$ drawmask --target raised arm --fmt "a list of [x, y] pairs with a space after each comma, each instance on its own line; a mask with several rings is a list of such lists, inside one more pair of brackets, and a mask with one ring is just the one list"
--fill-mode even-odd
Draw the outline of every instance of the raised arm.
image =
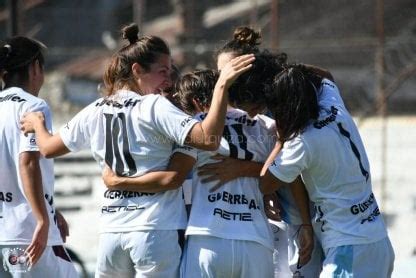
[[187, 175], [191, 170], [196, 161], [193, 157], [181, 153], [176, 152], [172, 156], [166, 171], [160, 171], [150, 172], [144, 175], [137, 177], [123, 177], [117, 176], [115, 172], [108, 167], [105, 168], [102, 175], [104, 182], [109, 189], [118, 190], [124, 190], [141, 192], [152, 193], [156, 193], [179, 188], [183, 183]]
[[39, 152], [24, 152], [19, 155], [19, 172], [21, 179], [25, 196], [31, 208], [36, 221], [36, 227], [33, 235], [31, 244], [26, 249], [30, 265], [34, 265], [40, 258], [47, 244], [49, 227], [49, 219], [45, 204], [45, 200], [42, 183], [42, 177], [39, 162]]
[[223, 131], [228, 101], [228, 90], [231, 85], [240, 75], [248, 70], [252, 67], [251, 63], [255, 60], [254, 55], [250, 54], [248, 55], [243, 55], [235, 58], [226, 64], [222, 70], [214, 90], [209, 112], [206, 117], [201, 123], [195, 124], [189, 133], [185, 141], [186, 144], [203, 150], [208, 150], [212, 151], [218, 149]]
[[32, 112], [24, 115], [20, 122], [21, 128], [25, 135], [28, 133], [36, 133], [36, 139], [39, 150], [42, 155], [47, 158], [51, 158], [60, 156], [70, 152], [63, 142], [59, 134], [59, 133], [53, 135], [49, 133], [49, 132], [45, 126], [45, 121], [43, 112]]

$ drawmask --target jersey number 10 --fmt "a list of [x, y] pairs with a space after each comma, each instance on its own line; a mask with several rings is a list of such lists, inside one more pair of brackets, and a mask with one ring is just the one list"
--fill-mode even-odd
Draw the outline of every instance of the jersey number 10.
[[[113, 169], [113, 163], [115, 157], [115, 171], [118, 175], [123, 176], [130, 176], [134, 174], [137, 170], [136, 165], [132, 156], [130, 152], [129, 145], [129, 139], [127, 133], [126, 118], [124, 113], [119, 113], [115, 115], [111, 114], [104, 114], [106, 123], [106, 132], [105, 141], [106, 139], [105, 160], [106, 164]], [[127, 170], [125, 169], [127, 164]], [[121, 148], [122, 154], [120, 151]]]

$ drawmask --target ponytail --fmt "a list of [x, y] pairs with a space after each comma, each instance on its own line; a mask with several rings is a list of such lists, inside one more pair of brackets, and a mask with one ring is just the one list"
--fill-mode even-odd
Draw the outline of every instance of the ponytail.
[[9, 83], [13, 80], [17, 79], [19, 83], [25, 83], [28, 79], [28, 69], [30, 64], [37, 60], [38, 60], [41, 67], [44, 63], [44, 57], [43, 52], [46, 47], [41, 42], [25, 37], [18, 36], [8, 39], [0, 45], [0, 77], [2, 81], [2, 87], [9, 87]]
[[105, 88], [105, 93], [107, 96], [111, 95], [116, 91], [124, 86], [128, 86], [130, 88], [135, 88], [139, 85], [137, 85], [132, 72], [132, 65], [137, 62], [145, 71], [149, 71], [151, 64], [155, 63], [159, 56], [162, 54], [170, 55], [170, 51], [168, 46], [161, 38], [154, 36], [149, 36], [139, 37], [139, 28], [137, 24], [133, 23], [122, 28], [122, 38], [128, 41], [128, 44], [123, 47], [113, 55], [111, 60], [106, 69], [103, 77]]

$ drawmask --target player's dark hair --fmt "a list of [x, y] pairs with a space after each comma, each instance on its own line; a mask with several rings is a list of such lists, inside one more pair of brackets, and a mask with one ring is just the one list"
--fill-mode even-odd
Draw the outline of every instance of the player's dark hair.
[[236, 107], [249, 103], [250, 104], [258, 104], [266, 106], [267, 101], [266, 96], [271, 94], [273, 80], [276, 75], [283, 70], [283, 68], [280, 62], [280, 55], [274, 55], [266, 51], [264, 51], [255, 55], [255, 60], [252, 64], [251, 68], [240, 76], [237, 79], [231, 86], [229, 90], [229, 100], [230, 104]]
[[290, 140], [302, 133], [311, 121], [317, 119], [319, 115], [319, 109], [316, 90], [320, 88], [321, 77], [309, 71], [302, 65], [293, 64], [288, 66], [280, 73], [275, 77], [271, 93], [267, 98], [268, 108], [271, 111], [276, 122], [276, 127], [279, 134], [279, 141], [284, 142]]
[[171, 85], [167, 88], [163, 90], [162, 95], [163, 95], [173, 104], [177, 107], [180, 108], [180, 105], [178, 96], [175, 92], [175, 85], [181, 77], [181, 72], [178, 67], [173, 64], [172, 63], [172, 68], [170, 76], [171, 81]]
[[107, 67], [103, 77], [104, 81], [106, 95], [110, 95], [127, 84], [131, 88], [138, 87], [134, 80], [132, 72], [132, 65], [137, 62], [145, 71], [149, 71], [151, 64], [155, 63], [159, 56], [162, 54], [170, 55], [170, 50], [166, 42], [165, 42], [160, 38], [156, 36], [147, 36], [139, 37], [138, 35], [139, 31], [138, 25], [134, 23], [122, 28], [122, 38], [128, 40], [128, 44], [123, 47], [113, 55], [111, 61]]
[[187, 113], [193, 115], [198, 112], [194, 105], [193, 100], [197, 100], [202, 106], [207, 107], [209, 106], [211, 102], [214, 89], [219, 76], [218, 72], [214, 70], [198, 70], [184, 75], [176, 84], [175, 90], [178, 96], [179, 102], [182, 109]]
[[[229, 41], [225, 42], [225, 44], [216, 51], [215, 55], [215, 59], [218, 59], [218, 56], [223, 53], [232, 53], [236, 56], [240, 56], [246, 54], [257, 54], [263, 51], [258, 47], [261, 43], [261, 35], [260, 31], [256, 31], [252, 28], [247, 26], [240, 26], [235, 29], [233, 35], [233, 39]], [[276, 56], [282, 64], [286, 63], [287, 57], [286, 53], [282, 53]]]
[[269, 93], [274, 76], [282, 70], [282, 65], [287, 65], [287, 56], [285, 53], [273, 54], [265, 50], [260, 50], [258, 46], [261, 44], [261, 33], [249, 27], [243, 26], [235, 29], [233, 36], [233, 39], [225, 43], [216, 53], [216, 57], [218, 60], [219, 55], [225, 53], [230, 53], [234, 56], [238, 56], [252, 53], [256, 55], [256, 59], [253, 64], [251, 69], [239, 77], [232, 85], [229, 91], [229, 99], [231, 104], [237, 107], [248, 103], [250, 104], [265, 105], [267, 100], [266, 101], [265, 95]]
[[15, 85], [20, 85], [25, 83], [28, 81], [29, 71], [29, 67], [33, 62], [38, 61], [40, 66], [43, 67], [44, 63], [44, 57], [43, 52], [46, 47], [41, 43], [35, 40], [25, 37], [17, 36], [7, 39], [1, 43], [0, 50], [0, 77], [3, 81], [6, 88]]
[[217, 50], [216, 54], [216, 58], [223, 53], [232, 53], [236, 55], [234, 56], [239, 56], [245, 54], [257, 53], [260, 51], [258, 47], [261, 43], [261, 36], [260, 32], [256, 31], [249, 27], [245, 26], [240, 26], [235, 29], [233, 35], [233, 39], [225, 43], [222, 47]]
[[174, 88], [176, 83], [181, 77], [181, 72], [177, 66], [173, 64], [172, 65], [170, 76], [171, 84], [168, 88], [164, 89], [163, 93], [167, 96], [173, 96], [175, 92], [174, 93]]

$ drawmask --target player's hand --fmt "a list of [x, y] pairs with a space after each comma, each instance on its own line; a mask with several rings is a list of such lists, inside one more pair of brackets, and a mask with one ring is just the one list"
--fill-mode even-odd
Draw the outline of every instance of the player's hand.
[[104, 182], [104, 184], [108, 187], [106, 188], [112, 189], [114, 188], [122, 182], [121, 177], [117, 176], [117, 174], [107, 165], [105, 165], [105, 166], [102, 173], [102, 178]]
[[29, 245], [25, 251], [26, 257], [27, 255], [28, 260], [27, 264], [31, 267], [35, 264], [37, 263], [44, 251], [47, 245], [48, 236], [49, 228], [49, 222], [45, 223], [42, 223], [38, 222], [34, 232], [31, 244]]
[[20, 128], [23, 132], [25, 136], [29, 133], [34, 133], [35, 131], [35, 126], [38, 124], [44, 124], [45, 118], [44, 119], [44, 114], [41, 112], [32, 112], [28, 113], [25, 113], [20, 121]]
[[265, 213], [268, 218], [275, 221], [281, 221], [281, 207], [279, 202], [278, 201], [276, 193], [271, 193], [273, 194], [267, 194], [263, 196], [264, 207]]
[[57, 210], [56, 209], [55, 216], [56, 214], [57, 226], [60, 232], [61, 237], [64, 243], [65, 241], [66, 243], [66, 237], [69, 236], [69, 229], [68, 224], [66, 220], [62, 214]]
[[227, 63], [226, 64], [221, 70], [221, 72], [217, 84], [224, 84], [227, 90], [235, 80], [243, 73], [247, 71], [252, 67], [252, 63], [254, 62], [255, 58], [254, 54], [248, 54], [246, 55], [242, 55], [234, 58]]
[[204, 183], [213, 182], [214, 186], [210, 190], [211, 193], [217, 190], [226, 183], [241, 176], [241, 172], [239, 170], [238, 164], [239, 160], [217, 154], [210, 158], [219, 162], [206, 164], [203, 166], [198, 168], [198, 176], [202, 177], [201, 182]]
[[311, 256], [314, 246], [314, 234], [312, 226], [308, 224], [309, 225], [301, 225], [299, 229], [298, 238], [297, 237], [299, 248], [299, 257], [298, 266], [299, 268], [308, 263], [311, 258]]

